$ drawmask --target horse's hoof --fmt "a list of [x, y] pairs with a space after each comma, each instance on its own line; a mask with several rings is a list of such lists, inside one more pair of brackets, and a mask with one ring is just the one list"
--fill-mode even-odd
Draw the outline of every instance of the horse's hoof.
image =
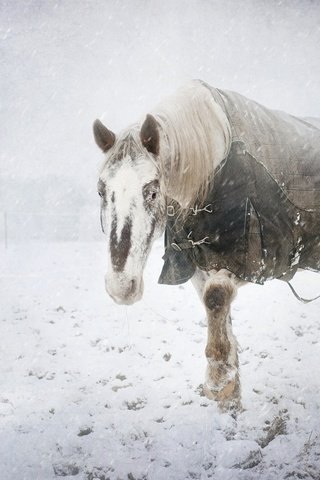
[[241, 397], [240, 392], [240, 384], [238, 375], [219, 390], [216, 386], [211, 385], [207, 382], [204, 384], [203, 389], [204, 394], [209, 400], [213, 400], [217, 401], [220, 410], [225, 412], [228, 411], [242, 411]]

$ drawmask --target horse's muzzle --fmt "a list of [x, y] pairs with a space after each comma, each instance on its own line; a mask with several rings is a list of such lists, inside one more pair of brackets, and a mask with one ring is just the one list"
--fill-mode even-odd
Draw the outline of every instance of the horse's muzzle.
[[117, 304], [122, 305], [131, 305], [137, 302], [142, 298], [143, 290], [143, 279], [135, 277], [131, 279], [129, 279], [122, 277], [118, 278], [115, 276], [110, 276], [106, 275], [105, 282], [106, 291], [109, 295]]

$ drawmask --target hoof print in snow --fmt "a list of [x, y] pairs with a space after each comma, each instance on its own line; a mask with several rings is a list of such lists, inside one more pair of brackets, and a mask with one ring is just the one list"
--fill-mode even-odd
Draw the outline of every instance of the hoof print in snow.
[[115, 378], [121, 381], [122, 381], [126, 380], [127, 377], [126, 376], [121, 374], [117, 374]]
[[114, 386], [113, 386], [111, 390], [114, 392], [118, 392], [118, 390], [127, 388], [132, 387], [132, 383], [129, 383], [129, 384]]
[[199, 479], [200, 480], [201, 476], [201, 474], [199, 473], [194, 472], [190, 471], [188, 473], [188, 477], [186, 478], [190, 479], [197, 480]]
[[196, 388], [195, 393], [196, 393], [201, 397], [205, 397], [204, 386], [205, 385], [201, 384]]
[[120, 354], [124, 352], [125, 352], [125, 351], [130, 349], [130, 346], [129, 345], [125, 345], [122, 347], [118, 347], [118, 353], [120, 353]]
[[94, 431], [93, 430], [91, 427], [87, 427], [82, 429], [81, 429], [77, 435], [79, 437], [85, 436], [90, 434]]
[[270, 356], [270, 353], [266, 351], [262, 351], [260, 352], [256, 355], [263, 359], [269, 358], [271, 359], [273, 358], [271, 354]]
[[189, 401], [184, 401], [180, 404], [183, 406], [191, 405], [193, 402], [193, 400], [187, 400]]
[[171, 355], [170, 353], [166, 353], [163, 355], [163, 359], [167, 362], [171, 359]]
[[63, 306], [60, 306], [56, 308], [56, 311], [59, 312], [65, 313], [66, 311]]
[[147, 477], [144, 475], [143, 475], [140, 477], [136, 477], [130, 472], [127, 476], [128, 480], [147, 480]]
[[297, 326], [299, 327], [291, 327], [291, 328], [297, 337], [303, 337], [304, 335], [304, 334], [303, 330], [301, 326]]
[[37, 378], [39, 380], [45, 379], [48, 380], [53, 380], [55, 377], [55, 372], [38, 372], [31, 370], [28, 372], [28, 376], [33, 376]]
[[141, 399], [137, 399], [137, 400], [131, 402], [127, 402], [126, 400], [125, 404], [128, 410], [139, 410], [144, 408], [146, 404], [146, 400]]
[[107, 474], [110, 472], [114, 472], [114, 468], [112, 467], [103, 468], [99, 467], [95, 467], [94, 469], [90, 471], [86, 471], [86, 480], [110, 480], [110, 476]]
[[67, 476], [74, 476], [79, 474], [80, 470], [78, 466], [74, 464], [55, 464], [54, 466], [53, 464], [53, 469], [56, 476], [62, 477]]
[[203, 465], [204, 470], [207, 471], [211, 470], [213, 468], [213, 464], [212, 462], [208, 462], [208, 463]]
[[161, 423], [165, 422], [164, 418], [162, 417], [158, 418], [154, 420], [156, 423]]

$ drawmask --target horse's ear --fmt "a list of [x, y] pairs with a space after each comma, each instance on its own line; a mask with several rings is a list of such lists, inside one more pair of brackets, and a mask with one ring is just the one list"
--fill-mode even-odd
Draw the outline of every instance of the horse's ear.
[[101, 148], [103, 152], [106, 152], [114, 145], [116, 137], [114, 133], [109, 130], [103, 125], [101, 121], [97, 119], [95, 121], [93, 125], [93, 129], [95, 141], [99, 147], [100, 148]]
[[155, 118], [151, 114], [147, 114], [146, 118], [141, 128], [140, 134], [140, 138], [143, 145], [149, 152], [155, 155], [159, 155], [159, 147], [160, 141], [159, 130], [157, 122]]

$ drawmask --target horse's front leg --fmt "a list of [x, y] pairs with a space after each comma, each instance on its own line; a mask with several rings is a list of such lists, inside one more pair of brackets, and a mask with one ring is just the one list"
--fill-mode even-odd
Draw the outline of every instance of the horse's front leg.
[[207, 343], [205, 351], [208, 363], [207, 368], [204, 392], [207, 397], [218, 401], [220, 407], [224, 409], [241, 408], [240, 387], [238, 364], [237, 343], [232, 331], [230, 312], [230, 305], [236, 293], [236, 283], [232, 274], [226, 270], [221, 270], [218, 272], [212, 271], [208, 273], [197, 271], [192, 280], [205, 306], [208, 320], [208, 330]]

